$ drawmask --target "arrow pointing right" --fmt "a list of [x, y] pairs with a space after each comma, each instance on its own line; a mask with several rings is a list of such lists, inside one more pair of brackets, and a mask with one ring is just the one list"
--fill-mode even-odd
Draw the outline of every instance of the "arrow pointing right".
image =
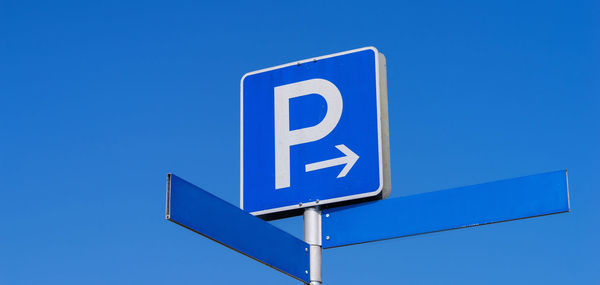
[[334, 146], [342, 152], [345, 156], [319, 162], [312, 163], [305, 166], [305, 171], [307, 172], [326, 168], [341, 165], [346, 164], [342, 170], [336, 178], [340, 178], [346, 176], [347, 174], [359, 158], [359, 156], [343, 144], [339, 145]]

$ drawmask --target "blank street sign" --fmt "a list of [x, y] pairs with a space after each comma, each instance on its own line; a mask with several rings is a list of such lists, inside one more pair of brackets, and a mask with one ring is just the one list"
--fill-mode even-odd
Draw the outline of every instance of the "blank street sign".
[[167, 204], [166, 219], [171, 221], [206, 237], [306, 283], [309, 283], [309, 259], [308, 244], [266, 222], [243, 211], [233, 205], [172, 174], [167, 175]]
[[338, 208], [324, 209], [322, 215], [323, 248], [329, 248], [446, 230], [474, 226], [570, 211], [567, 175], [566, 170], [552, 172], [433, 192]]

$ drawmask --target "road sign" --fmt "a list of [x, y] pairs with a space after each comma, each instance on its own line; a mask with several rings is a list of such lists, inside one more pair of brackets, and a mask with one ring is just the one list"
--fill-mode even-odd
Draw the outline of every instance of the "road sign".
[[292, 63], [248, 73], [241, 79], [241, 208], [266, 219], [301, 213], [302, 208], [385, 198], [389, 193], [389, 153], [387, 111], [387, 93], [385, 77], [385, 57], [372, 47], [368, 47]]
[[[248, 73], [241, 79], [241, 122], [240, 209], [173, 175], [168, 175], [167, 200], [167, 219], [285, 273], [303, 282], [318, 285], [322, 284], [322, 249], [459, 228], [488, 224], [570, 211], [567, 175], [565, 170], [374, 202], [366, 202], [387, 197], [390, 190], [388, 125], [385, 57], [372, 47], [368, 47], [292, 63]], [[263, 221], [299, 214], [304, 210], [304, 242]]]
[[217, 197], [172, 174], [167, 175], [167, 198], [166, 219], [180, 225], [278, 270], [306, 283], [310, 282], [309, 255], [309, 244], [281, 230], [262, 220], [247, 213]]
[[564, 170], [541, 174], [421, 194], [390, 199], [364, 204], [324, 210], [322, 222], [323, 248], [329, 248], [413, 235], [519, 219], [566, 212], [570, 210], [567, 175]]

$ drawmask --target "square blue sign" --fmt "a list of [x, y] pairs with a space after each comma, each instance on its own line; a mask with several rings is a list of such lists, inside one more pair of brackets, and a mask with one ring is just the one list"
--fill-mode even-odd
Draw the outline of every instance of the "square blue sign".
[[372, 47], [368, 47], [291, 63], [248, 73], [241, 79], [241, 208], [255, 215], [264, 217], [290, 215], [305, 207], [318, 206], [324, 207], [387, 197], [389, 193], [389, 152], [387, 110], [387, 95], [385, 77], [385, 57]]

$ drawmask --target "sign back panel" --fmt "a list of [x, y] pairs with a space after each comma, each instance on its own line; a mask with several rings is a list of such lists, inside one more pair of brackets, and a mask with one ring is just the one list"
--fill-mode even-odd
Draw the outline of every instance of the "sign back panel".
[[307, 243], [272, 225], [239, 209], [235, 206], [190, 183], [175, 175], [169, 174], [167, 178], [167, 198], [166, 219], [182, 226], [286, 274], [305, 283], [310, 283], [309, 247]]
[[323, 210], [322, 230], [323, 236], [323, 248], [330, 248], [441, 231], [475, 226], [566, 212], [570, 211], [568, 179], [566, 170], [551, 172], [432, 192], [390, 199], [375, 202]]
[[289, 213], [303, 208], [317, 205], [326, 206], [335, 203], [346, 203], [360, 199], [375, 199], [387, 196], [389, 192], [389, 149], [387, 125], [387, 94], [385, 80], [385, 58], [375, 48], [370, 47], [306, 60], [248, 73], [241, 80], [241, 208], [255, 215], [265, 217], [274, 213]]

